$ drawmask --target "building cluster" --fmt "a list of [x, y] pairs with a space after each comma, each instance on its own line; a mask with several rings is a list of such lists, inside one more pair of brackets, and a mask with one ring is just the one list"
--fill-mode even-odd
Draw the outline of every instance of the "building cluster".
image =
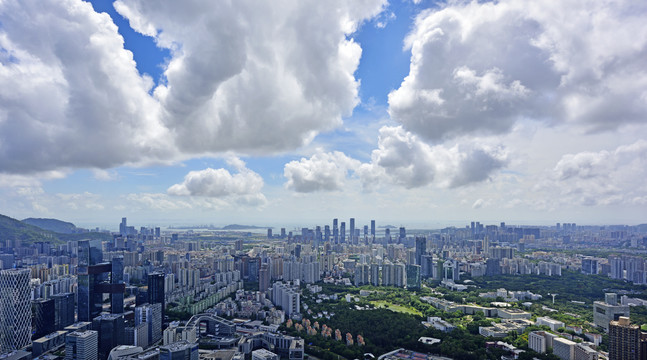
[[[303, 340], [279, 334], [274, 326], [302, 317], [301, 286], [305, 284], [312, 293], [318, 292], [316, 283], [321, 281], [345, 284], [383, 286], [419, 289], [425, 280], [432, 279], [453, 290], [465, 290], [468, 286], [459, 283], [462, 275], [481, 276], [538, 274], [560, 276], [563, 268], [576, 268], [587, 274], [602, 274], [640, 284], [647, 283], [645, 261], [636, 256], [611, 256], [607, 259], [566, 255], [556, 257], [542, 251], [526, 251], [554, 247], [560, 249], [598, 242], [604, 239], [638, 248], [647, 245], [631, 228], [591, 228], [569, 223], [549, 227], [490, 225], [473, 222], [464, 227], [419, 231], [393, 226], [378, 227], [375, 220], [360, 225], [353, 217], [348, 222], [333, 219], [331, 224], [306, 227], [292, 231], [268, 229], [267, 236], [210, 232], [206, 241], [200, 232], [189, 229], [164, 231], [159, 227], [136, 229], [123, 218], [116, 233], [107, 241], [97, 240], [96, 234], [88, 233], [87, 239], [58, 244], [44, 240], [24, 246], [18, 239], [0, 243], [0, 353], [22, 356], [20, 351], [31, 350], [30, 356], [42, 356], [63, 350], [67, 359], [103, 360], [113, 358], [152, 360], [177, 358], [194, 359], [199, 353], [197, 345], [203, 343], [226, 352], [218, 355], [232, 360], [244, 356], [260, 359], [303, 358]], [[502, 322], [479, 330], [487, 337], [522, 331], [529, 323], [530, 313], [515, 309], [459, 304], [431, 297], [423, 300], [440, 309], [502, 318]], [[594, 322], [609, 332], [615, 322], [628, 315], [628, 305], [642, 304], [640, 299], [609, 297], [594, 304]], [[484, 297], [502, 298], [506, 301], [538, 300], [539, 294], [501, 289]], [[451, 331], [451, 324], [432, 317], [426, 325]], [[247, 322], [231, 322], [223, 317], [268, 321], [270, 328]], [[194, 318], [186, 322], [171, 321], [180, 315]], [[319, 302], [337, 295], [317, 294]], [[243, 291], [244, 283], [253, 285], [256, 291]], [[560, 324], [537, 320], [551, 328]], [[346, 342], [361, 341], [351, 336]]]

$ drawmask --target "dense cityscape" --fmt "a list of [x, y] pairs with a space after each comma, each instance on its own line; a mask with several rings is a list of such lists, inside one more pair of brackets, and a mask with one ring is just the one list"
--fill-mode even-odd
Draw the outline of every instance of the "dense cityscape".
[[163, 360], [168, 359], [352, 359], [357, 358], [406, 359], [638, 359], [647, 355], [647, 283], [647, 226], [589, 226], [561, 222], [553, 226], [517, 226], [470, 223], [461, 228], [409, 229], [351, 219], [292, 230], [233, 225], [227, 229], [134, 227], [123, 217], [117, 231], [86, 230], [60, 220], [31, 218], [20, 221], [3, 216], [2, 226], [0, 347], [3, 359]]
[[0, 360], [647, 360], [647, 0], [0, 0]]

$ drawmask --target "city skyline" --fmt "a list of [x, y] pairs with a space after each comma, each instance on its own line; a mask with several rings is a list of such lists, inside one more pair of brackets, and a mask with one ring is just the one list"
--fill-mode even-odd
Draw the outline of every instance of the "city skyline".
[[355, 218], [359, 229], [375, 218], [379, 225], [437, 228], [479, 221], [484, 224], [545, 225], [566, 222], [588, 225], [645, 223], [647, 204], [647, 66], [642, 60], [647, 52], [647, 5], [626, 1], [585, 1], [571, 4], [549, 1], [450, 2], [369, 0], [362, 2], [244, 2], [180, 5], [170, 1], [152, 5], [144, 0], [39, 2], [9, 0], [0, 5], [0, 213], [15, 218], [57, 218], [84, 227], [114, 227], [122, 216], [139, 225], [244, 224], [263, 226], [308, 226]]

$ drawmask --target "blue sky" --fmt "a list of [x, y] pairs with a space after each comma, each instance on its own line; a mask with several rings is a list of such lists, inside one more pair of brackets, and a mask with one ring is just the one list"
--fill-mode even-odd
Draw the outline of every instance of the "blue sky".
[[252, 223], [282, 226], [305, 226], [325, 223], [335, 217], [422, 227], [461, 225], [473, 220], [489, 223], [642, 223], [647, 212], [647, 141], [647, 68], [641, 60], [647, 52], [647, 6], [627, 1], [589, 1], [569, 5], [546, 0], [529, 4], [512, 1], [439, 3], [424, 1], [237, 2], [229, 4], [181, 4], [166, 0], [155, 4], [144, 0], [40, 2], [11, 0], [0, 4], [0, 168], [0, 210], [9, 217], [56, 217], [85, 226], [115, 227], [122, 215], [139, 225]]

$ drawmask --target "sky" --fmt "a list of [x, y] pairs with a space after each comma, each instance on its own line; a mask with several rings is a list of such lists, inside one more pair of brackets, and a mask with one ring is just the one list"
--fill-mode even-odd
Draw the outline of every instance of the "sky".
[[31, 217], [58, 218], [83, 226], [116, 229], [122, 216], [135, 226], [245, 223], [263, 226], [314, 226], [354, 217], [360, 227], [374, 218], [378, 223], [414, 227], [463, 226], [469, 222], [518, 224], [640, 224], [647, 220], [647, 2], [630, 0], [518, 1], [303, 0], [194, 2], [130, 0], [0, 0], [0, 213], [20, 219]]

